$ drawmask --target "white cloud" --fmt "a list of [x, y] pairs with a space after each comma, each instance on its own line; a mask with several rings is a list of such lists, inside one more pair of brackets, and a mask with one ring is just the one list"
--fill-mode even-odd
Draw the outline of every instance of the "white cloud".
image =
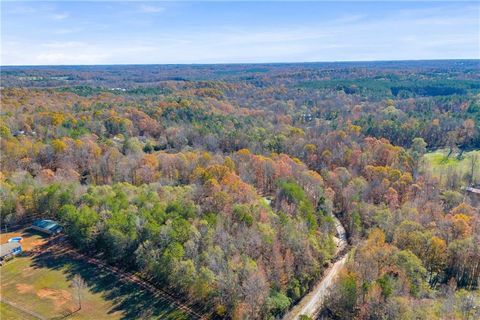
[[86, 46], [86, 44], [82, 42], [74, 41], [69, 41], [67, 42], [51, 42], [42, 44], [43, 47], [50, 48], [58, 49], [75, 48], [81, 48], [85, 46]]
[[52, 33], [60, 35], [62, 35], [76, 33], [83, 31], [85, 29], [78, 27], [74, 28], [63, 28], [55, 30], [52, 31]]
[[4, 8], [2, 6], [2, 10], [3, 10], [5, 14], [13, 14], [26, 15], [36, 13], [36, 11], [33, 7], [23, 4], [15, 3], [14, 6], [12, 6]]
[[31, 43], [31, 47], [25, 47], [24, 41], [7, 41], [3, 43], [1, 62], [2, 65], [54, 65], [61, 64], [65, 65], [74, 64], [97, 64], [106, 63], [113, 58], [108, 50], [108, 48], [102, 48], [98, 45], [87, 43], [74, 41], [66, 42], [51, 42], [40, 44]]
[[150, 5], [141, 5], [139, 9], [140, 12], [143, 13], [160, 13], [165, 11], [165, 8], [163, 7], [154, 6]]
[[[214, 25], [210, 24], [202, 26], [189, 25], [164, 29], [155, 28], [154, 20], [143, 16], [141, 22], [149, 21], [148, 28], [140, 24], [134, 25], [129, 22], [130, 31], [112, 33], [109, 28], [83, 24], [85, 30], [74, 24], [58, 30], [50, 29], [48, 35], [51, 39], [35, 42], [36, 37], [22, 38], [10, 36], [2, 41], [2, 64], [73, 64], [158, 63], [201, 63], [309, 61], [371, 60], [466, 58], [480, 57], [479, 22], [475, 11], [464, 8], [452, 9], [448, 6], [439, 5], [429, 10], [392, 11], [376, 18], [371, 15], [344, 14], [333, 20], [301, 21], [294, 25], [281, 24], [277, 26], [270, 24]], [[160, 13], [164, 8], [140, 4], [131, 11], [138, 15], [141, 7], [143, 13]]]
[[45, 53], [39, 54], [36, 58], [36, 64], [41, 65], [53, 65], [62, 64], [66, 65], [81, 64], [94, 64], [105, 63], [109, 57], [109, 54], [95, 53], [78, 53], [74, 54], [59, 52], [53, 52], [49, 53]]
[[70, 14], [65, 12], [66, 13], [57, 13], [52, 15], [52, 18], [55, 20], [62, 20], [66, 19], [70, 17]]

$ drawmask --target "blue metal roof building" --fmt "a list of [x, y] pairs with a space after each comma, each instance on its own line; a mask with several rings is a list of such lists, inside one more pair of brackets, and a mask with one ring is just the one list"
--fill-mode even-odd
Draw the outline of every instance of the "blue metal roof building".
[[61, 233], [63, 229], [56, 221], [44, 219], [45, 220], [37, 220], [32, 224], [31, 228], [50, 235], [55, 234]]

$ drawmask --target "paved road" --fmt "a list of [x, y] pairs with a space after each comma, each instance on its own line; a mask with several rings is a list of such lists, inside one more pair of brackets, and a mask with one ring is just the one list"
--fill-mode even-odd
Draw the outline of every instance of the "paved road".
[[[338, 273], [346, 263], [347, 257], [347, 253], [344, 253], [338, 260], [325, 271], [324, 275], [316, 285], [313, 290], [309, 293], [288, 313], [284, 316], [284, 320], [298, 319], [302, 315], [306, 315], [312, 318], [316, 317], [320, 311], [325, 298]], [[334, 217], [337, 234], [336, 243], [337, 241], [337, 255], [347, 246], [347, 238], [345, 229], [337, 218]]]

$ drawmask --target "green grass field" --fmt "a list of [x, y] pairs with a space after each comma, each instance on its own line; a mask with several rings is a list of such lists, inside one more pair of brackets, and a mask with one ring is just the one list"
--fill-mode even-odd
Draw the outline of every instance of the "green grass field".
[[[172, 306], [166, 301], [156, 298], [152, 298], [152, 294], [132, 283], [121, 281], [111, 274], [93, 265], [61, 255], [44, 254], [40, 256], [32, 256], [17, 257], [0, 268], [2, 278], [1, 287], [1, 299], [12, 303], [31, 312], [49, 319], [139, 319], [188, 319], [187, 315]], [[71, 284], [71, 280], [76, 274], [80, 274], [89, 286], [84, 292], [81, 310], [77, 311], [77, 304]], [[0, 319], [36, 319], [31, 316], [6, 303], [1, 303]]]
[[5, 320], [33, 320], [38, 319], [28, 314], [5, 303], [1, 302], [0, 303], [0, 319]]
[[480, 150], [477, 150], [464, 153], [462, 159], [457, 159], [457, 154], [453, 154], [447, 159], [448, 150], [444, 149], [424, 154], [422, 165], [422, 171], [438, 178], [441, 184], [445, 185], [450, 178], [455, 180], [456, 183], [460, 186], [465, 186], [470, 182], [465, 178], [471, 173], [471, 165], [473, 157], [477, 157], [477, 162], [473, 172], [473, 181], [478, 184], [480, 181]]

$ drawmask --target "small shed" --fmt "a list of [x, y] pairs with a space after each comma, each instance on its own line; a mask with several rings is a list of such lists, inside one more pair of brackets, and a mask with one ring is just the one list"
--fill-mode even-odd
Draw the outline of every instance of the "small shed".
[[469, 197], [472, 205], [475, 206], [480, 206], [480, 188], [470, 187], [465, 188]]
[[476, 194], [480, 196], [480, 188], [468, 187], [467, 186], [466, 191], [467, 191], [471, 193]]
[[10, 243], [1, 244], [0, 247], [0, 262], [8, 260], [12, 258], [16, 255], [22, 252], [22, 247], [20, 243], [18, 242], [8, 242]]
[[45, 233], [49, 235], [57, 234], [63, 231], [63, 229], [57, 222], [52, 220], [43, 219], [41, 220], [37, 220], [32, 224], [31, 228], [38, 231]]

